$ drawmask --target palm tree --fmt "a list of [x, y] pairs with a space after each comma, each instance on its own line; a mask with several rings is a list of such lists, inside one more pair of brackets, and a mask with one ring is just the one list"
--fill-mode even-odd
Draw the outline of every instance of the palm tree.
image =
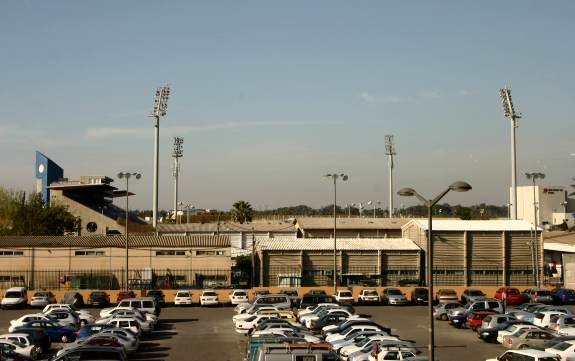
[[238, 201], [234, 203], [231, 212], [232, 219], [236, 222], [241, 224], [251, 222], [252, 218], [253, 210], [249, 202], [243, 201]]

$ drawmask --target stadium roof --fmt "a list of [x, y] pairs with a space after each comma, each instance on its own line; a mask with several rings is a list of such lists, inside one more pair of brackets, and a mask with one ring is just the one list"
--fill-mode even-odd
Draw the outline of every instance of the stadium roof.
[[[434, 219], [432, 226], [434, 231], [529, 231], [533, 230], [533, 225], [527, 221], [519, 220], [466, 220], [444, 219]], [[414, 224], [424, 230], [428, 230], [428, 224], [427, 220], [421, 219], [413, 219], [404, 226], [405, 227]]]
[[[411, 240], [403, 238], [337, 238], [337, 250], [419, 250], [421, 249]], [[291, 251], [312, 250], [333, 250], [334, 242], [334, 238], [297, 238], [276, 237], [258, 241], [256, 247], [260, 250], [287, 250]]]
[[[124, 248], [126, 239], [123, 235], [106, 236], [102, 235], [100, 236], [96, 235], [94, 236], [0, 236], [0, 248], [70, 248], [106, 248], [110, 247], [117, 248]], [[172, 248], [185, 247], [230, 247], [231, 243], [229, 237], [225, 235], [215, 236], [208, 235], [174, 236], [135, 235], [129, 235], [129, 244], [130, 248], [162, 247]]]
[[295, 228], [292, 221], [279, 221], [255, 221], [242, 224], [234, 222], [220, 222], [218, 227], [218, 223], [195, 223], [173, 224], [158, 224], [157, 229], [159, 233], [183, 233], [187, 232], [194, 233], [214, 233], [218, 232], [229, 233], [237, 233], [242, 232], [246, 233], [255, 232], [280, 232], [295, 233]]
[[[337, 219], [337, 229], [344, 229], [401, 229], [403, 225], [407, 223], [411, 219], [403, 218], [349, 218], [343, 217]], [[324, 229], [333, 229], [334, 223], [333, 217], [297, 217], [296, 222], [297, 226], [303, 230]]]

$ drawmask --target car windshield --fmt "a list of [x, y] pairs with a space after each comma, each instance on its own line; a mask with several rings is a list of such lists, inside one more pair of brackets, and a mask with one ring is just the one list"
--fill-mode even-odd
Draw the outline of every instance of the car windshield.
[[246, 319], [245, 320], [246, 322], [250, 322], [255, 320], [257, 317], [255, 316], [251, 316]]
[[461, 304], [457, 303], [446, 303], [444, 306], [445, 309], [452, 309], [456, 308], [461, 307]]
[[483, 296], [483, 295], [482, 291], [478, 290], [470, 290], [469, 293], [470, 296]]
[[178, 297], [190, 297], [190, 294], [187, 292], [180, 292], [182, 293], [178, 293], [177, 296]]
[[340, 297], [352, 297], [352, 293], [348, 291], [344, 291], [346, 292], [340, 292]]
[[564, 351], [568, 349], [570, 347], [574, 345], [568, 342], [560, 342], [551, 348], [560, 351]]
[[6, 298], [20, 298], [22, 296], [21, 292], [13, 291], [8, 291], [10, 292], [6, 292], [5, 297]]
[[367, 291], [366, 291], [363, 293], [367, 296], [377, 296], [377, 291], [373, 290], [369, 290]]
[[246, 292], [235, 292], [235, 296], [245, 296], [247, 295]]
[[203, 296], [216, 296], [216, 293], [214, 292], [205, 292], [204, 291]]
[[36, 292], [33, 297], [49, 297], [49, 294], [46, 292]]
[[388, 295], [402, 295], [402, 292], [398, 289], [388, 289], [387, 292]]

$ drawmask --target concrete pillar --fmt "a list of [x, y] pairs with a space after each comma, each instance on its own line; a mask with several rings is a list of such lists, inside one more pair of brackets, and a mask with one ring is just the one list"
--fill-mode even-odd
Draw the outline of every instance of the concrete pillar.
[[464, 277], [464, 286], [467, 287], [469, 286], [469, 265], [468, 244], [468, 231], [464, 231], [463, 238], [463, 244], [464, 264], [464, 269], [463, 273]]
[[508, 273], [507, 266], [508, 262], [507, 247], [506, 248], [507, 240], [506, 242], [507, 235], [505, 231], [503, 231], [501, 236], [502, 256], [502, 276], [501, 285], [504, 286], [508, 285]]
[[379, 275], [377, 283], [380, 287], [381, 286], [381, 282], [382, 266], [382, 251], [380, 250], [378, 250], [378, 256], [377, 271], [378, 275]]

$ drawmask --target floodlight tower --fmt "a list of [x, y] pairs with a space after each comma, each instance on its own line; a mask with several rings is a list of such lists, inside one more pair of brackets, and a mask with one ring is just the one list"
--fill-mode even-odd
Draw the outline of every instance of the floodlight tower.
[[388, 212], [389, 218], [393, 218], [393, 172], [394, 164], [393, 157], [396, 153], [394, 145], [393, 135], [385, 135], [385, 143], [386, 155], [388, 156], [389, 176], [389, 210]]
[[157, 225], [158, 211], [158, 197], [159, 175], [159, 128], [160, 118], [166, 115], [168, 100], [170, 92], [170, 86], [168, 85], [157, 88], [155, 95], [154, 108], [151, 115], [154, 119], [154, 130], [155, 134], [154, 149], [154, 166], [153, 189], [153, 220], [152, 224], [155, 229]]
[[174, 188], [174, 200], [173, 200], [175, 219], [176, 223], [178, 223], [178, 184], [180, 168], [179, 162], [179, 158], [183, 157], [183, 144], [184, 140], [183, 137], [174, 137], [174, 141], [172, 154], [173, 160], [173, 166]]
[[513, 103], [510, 89], [508, 87], [500, 89], [500, 95], [502, 102], [505, 117], [509, 118], [511, 121], [511, 185], [510, 210], [510, 218], [516, 220], [517, 218], [517, 195], [516, 172], [516, 128], [518, 127], [517, 120], [521, 118], [520, 113], [516, 113]]

